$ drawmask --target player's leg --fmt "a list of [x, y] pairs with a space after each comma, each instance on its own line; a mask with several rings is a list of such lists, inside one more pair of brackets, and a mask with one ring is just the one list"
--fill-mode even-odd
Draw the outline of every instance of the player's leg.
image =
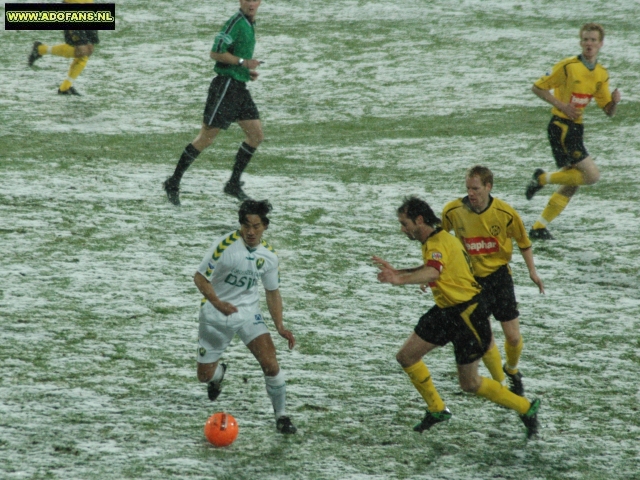
[[197, 372], [197, 376], [199, 381], [207, 384], [208, 396], [211, 401], [215, 401], [221, 393], [222, 387], [222, 382], [228, 366], [224, 363], [220, 363], [217, 361], [210, 363], [198, 363]]
[[491, 343], [487, 352], [483, 355], [482, 360], [485, 366], [489, 371], [492, 378], [502, 384], [505, 380], [505, 373], [502, 367], [502, 359], [498, 348], [495, 342], [495, 340], [492, 335]]
[[505, 336], [505, 343], [506, 365], [507, 369], [517, 371], [520, 357], [523, 347], [523, 341], [519, 326], [519, 317], [512, 320], [501, 322], [501, 326]]
[[538, 425], [536, 417], [540, 402], [536, 400], [532, 402], [511, 392], [507, 387], [492, 379], [480, 376], [477, 370], [481, 355], [491, 341], [491, 328], [489, 320], [489, 312], [483, 298], [476, 304], [471, 304], [459, 313], [459, 322], [454, 326], [457, 333], [453, 339], [454, 349], [460, 386], [463, 390], [480, 396], [500, 405], [516, 411], [527, 428], [527, 433], [529, 437], [537, 433]]
[[[492, 334], [490, 346], [482, 358], [484, 364], [491, 374], [492, 379], [504, 384], [505, 376], [502, 366], [502, 359], [498, 348]], [[501, 306], [497, 301], [496, 295], [498, 292], [496, 282], [499, 275], [499, 270], [487, 276], [475, 278], [482, 287], [482, 294], [486, 304], [491, 312], [498, 312]]]
[[464, 391], [478, 395], [500, 405], [516, 411], [521, 415], [526, 413], [531, 406], [531, 402], [525, 398], [514, 394], [507, 387], [492, 379], [480, 376], [478, 372], [479, 359], [469, 364], [457, 365], [460, 386]]
[[38, 41], [35, 41], [33, 45], [30, 53], [28, 57], [28, 65], [31, 66], [39, 59], [48, 54], [56, 56], [61, 56], [67, 58], [75, 58], [75, 48], [71, 45], [65, 43], [51, 46]]
[[271, 337], [270, 333], [265, 333], [248, 342], [247, 346], [259, 363], [263, 371], [267, 393], [272, 403], [276, 420], [276, 427], [278, 431], [284, 434], [292, 434], [296, 432], [296, 428], [286, 414], [286, 385], [284, 372], [280, 369], [276, 355], [276, 350]]
[[510, 390], [514, 393], [520, 396], [524, 396], [524, 388], [522, 380], [522, 375], [518, 368], [519, 361], [523, 347], [523, 341], [519, 326], [519, 317], [509, 321], [501, 322], [501, 326], [505, 336], [505, 350], [506, 362], [504, 366], [504, 372], [508, 377], [511, 385]]
[[[450, 419], [452, 415], [441, 398], [433, 382], [430, 372], [422, 358], [441, 343], [445, 345], [446, 341], [438, 338], [444, 334], [437, 326], [437, 322], [440, 318], [441, 309], [434, 307], [421, 317], [414, 331], [407, 339], [396, 355], [396, 359], [407, 375], [412, 383], [427, 405], [425, 415], [421, 422], [414, 426], [414, 431], [421, 433], [436, 424]], [[433, 337], [437, 343], [427, 341]]]
[[412, 333], [396, 356], [397, 361], [398, 361], [416, 389], [427, 404], [427, 409], [422, 420], [413, 427], [414, 431], [421, 433], [426, 430], [439, 423], [447, 421], [453, 416], [442, 400], [438, 393], [432, 380], [431, 373], [419, 354], [424, 351], [423, 355], [437, 346], [420, 339], [415, 333]]
[[583, 143], [583, 125], [555, 118], [549, 123], [548, 136], [554, 158], [560, 171], [552, 173], [536, 170], [527, 190], [527, 199], [531, 198], [530, 194], [531, 188], [536, 191], [548, 184], [560, 185], [560, 187], [550, 198], [547, 205], [530, 231], [530, 237], [534, 239], [554, 239], [546, 227], [568, 206], [572, 197], [581, 185], [592, 185], [599, 180], [600, 174], [593, 160], [589, 155]]
[[[505, 336], [505, 348], [506, 364], [499, 366], [500, 370], [509, 377], [512, 392], [524, 396], [524, 388], [522, 382], [522, 375], [518, 370], [518, 364], [523, 346], [519, 325], [519, 312], [512, 275], [508, 265], [503, 265], [488, 277], [480, 284], [484, 287], [487, 282], [494, 301], [491, 305], [493, 316], [499, 321]], [[500, 380], [493, 375], [494, 380]]]
[[414, 331], [407, 339], [396, 355], [396, 359], [427, 404], [429, 411], [434, 412], [444, 411], [445, 406], [436, 389], [432, 380], [430, 372], [423, 360], [423, 356], [438, 346], [421, 339]]
[[197, 376], [199, 381], [207, 384], [208, 397], [212, 401], [216, 400], [221, 392], [223, 379], [227, 368], [226, 364], [218, 362], [235, 334], [234, 328], [228, 328], [225, 324], [226, 317], [209, 305], [205, 305], [200, 312], [199, 335], [197, 357]]
[[492, 379], [479, 376], [477, 367], [479, 362], [477, 361], [470, 364], [458, 365], [458, 372], [461, 389], [487, 399], [499, 405], [516, 411], [526, 428], [527, 437], [530, 438], [538, 433], [539, 425], [537, 419], [537, 415], [540, 405], [540, 400], [536, 399], [530, 401], [523, 397], [516, 395], [504, 386]]
[[225, 184], [224, 193], [235, 197], [239, 200], [243, 201], [249, 198], [243, 190], [240, 178], [243, 172], [251, 160], [254, 154], [264, 138], [258, 109], [247, 88], [245, 83], [239, 82], [233, 83], [234, 100], [233, 107], [234, 119], [242, 129], [246, 136], [245, 140], [241, 145], [236, 154], [233, 168], [229, 181]]
[[65, 33], [65, 39], [66, 43], [74, 48], [74, 59], [70, 66], [67, 77], [59, 86], [58, 93], [65, 95], [79, 95], [78, 91], [73, 87], [73, 83], [79, 76], [85, 68], [90, 57], [94, 51], [94, 44], [99, 44], [99, 39], [96, 31], [86, 30], [67, 30]]
[[550, 223], [561, 214], [568, 205], [572, 197], [578, 190], [578, 186], [561, 185], [552, 195], [537, 221], [533, 225], [529, 233], [530, 238], [535, 239], [549, 240], [554, 238], [546, 228]]
[[175, 205], [179, 206], [180, 202], [179, 198], [180, 184], [183, 175], [203, 150], [212, 144], [220, 131], [220, 128], [215, 128], [203, 123], [199, 133], [195, 139], [189, 144], [184, 149], [175, 168], [173, 175], [167, 178], [163, 184], [164, 189], [170, 202]]
[[233, 112], [230, 112], [229, 104], [233, 99], [229, 93], [232, 78], [217, 76], [211, 80], [203, 113], [203, 120], [201, 129], [197, 137], [189, 144], [184, 149], [177, 164], [173, 175], [167, 178], [163, 184], [164, 189], [170, 202], [177, 206], [180, 206], [179, 189], [182, 176], [203, 150], [211, 145], [220, 131], [228, 129], [233, 120]]
[[583, 160], [570, 167], [566, 167], [556, 172], [550, 173], [545, 172], [538, 177], [538, 182], [541, 186], [548, 185], [565, 185], [571, 187], [578, 187], [582, 185], [592, 185], [596, 183], [600, 180], [600, 172], [592, 158], [589, 156]]

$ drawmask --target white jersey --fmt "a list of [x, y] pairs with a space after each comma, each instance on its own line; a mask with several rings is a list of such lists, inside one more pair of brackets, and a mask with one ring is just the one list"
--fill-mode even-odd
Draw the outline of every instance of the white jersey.
[[[242, 238], [239, 231], [234, 231], [214, 241], [208, 251], [200, 265], [197, 271], [209, 280], [218, 297], [223, 301], [228, 302], [237, 307], [259, 306], [258, 278], [260, 278], [265, 289], [269, 291], [279, 289], [279, 277], [278, 258], [274, 248], [264, 240], [255, 248], [248, 247]], [[201, 305], [209, 302], [204, 298]]]

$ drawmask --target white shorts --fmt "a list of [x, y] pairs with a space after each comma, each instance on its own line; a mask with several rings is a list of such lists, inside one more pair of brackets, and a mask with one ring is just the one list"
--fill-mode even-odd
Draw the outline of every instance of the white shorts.
[[224, 315], [207, 302], [200, 310], [199, 322], [199, 335], [197, 357], [197, 363], [213, 363], [219, 360], [236, 333], [246, 345], [259, 336], [269, 332], [259, 307], [240, 307], [236, 313], [228, 316]]

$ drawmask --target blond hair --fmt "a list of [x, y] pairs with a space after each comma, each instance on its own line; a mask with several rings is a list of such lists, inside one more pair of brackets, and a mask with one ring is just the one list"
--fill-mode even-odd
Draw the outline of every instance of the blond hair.
[[595, 31], [599, 32], [600, 40], [601, 41], [603, 41], [605, 36], [605, 32], [603, 27], [600, 24], [596, 23], [585, 23], [581, 28], [579, 34], [580, 38], [582, 38], [582, 33], [586, 31], [587, 32]]
[[483, 185], [491, 184], [493, 187], [493, 174], [489, 168], [483, 166], [477, 165], [468, 169], [466, 174], [467, 178], [478, 177]]

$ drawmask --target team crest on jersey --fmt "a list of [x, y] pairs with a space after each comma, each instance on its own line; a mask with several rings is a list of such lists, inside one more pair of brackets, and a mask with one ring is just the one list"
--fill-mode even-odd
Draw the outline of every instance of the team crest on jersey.
[[200, 347], [199, 350], [199, 354], [201, 357], [205, 356], [206, 352], [206, 349], [204, 347]]
[[435, 260], [439, 261], [442, 260], [442, 254], [439, 252], [433, 252], [432, 255], [432, 259]]
[[500, 226], [498, 225], [492, 225], [490, 229], [490, 231], [493, 236], [497, 236], [500, 234], [501, 230]]
[[259, 270], [264, 266], [265, 260], [262, 258], [258, 258], [256, 261], [256, 265], [258, 270]]

